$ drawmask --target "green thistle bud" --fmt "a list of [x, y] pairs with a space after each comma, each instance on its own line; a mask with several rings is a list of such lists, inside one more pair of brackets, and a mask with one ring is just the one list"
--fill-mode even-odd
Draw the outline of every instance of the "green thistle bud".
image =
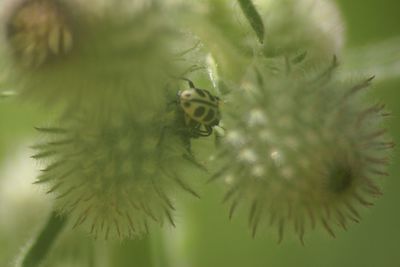
[[120, 111], [110, 111], [114, 108], [93, 112], [89, 110], [75, 114], [72, 119], [63, 120], [63, 127], [37, 129], [45, 135], [46, 141], [35, 146], [38, 151], [33, 157], [44, 162], [46, 166], [38, 178], [37, 183], [44, 183], [50, 187], [48, 193], [54, 193], [56, 208], [60, 213], [69, 215], [75, 227], [81, 225], [95, 236], [124, 238], [137, 237], [147, 232], [150, 221], [162, 224], [167, 221], [174, 226], [172, 214], [174, 210], [172, 192], [175, 197], [178, 187], [198, 197], [196, 193], [183, 178], [183, 173], [188, 173], [188, 167], [193, 174], [195, 162], [187, 147], [187, 140], [178, 135], [174, 127], [168, 127], [174, 121], [162, 116], [163, 112], [138, 115], [120, 100]]
[[233, 91], [231, 103], [238, 103], [233, 106], [225, 105], [225, 127], [229, 129], [219, 155], [225, 166], [211, 178], [220, 178], [228, 189], [223, 202], [230, 202], [230, 217], [239, 206], [248, 209], [250, 226], [254, 235], [259, 225], [276, 225], [281, 241], [285, 227], [292, 227], [302, 242], [304, 233], [308, 227], [313, 228], [319, 224], [334, 237], [334, 224], [346, 229], [350, 221], [360, 221], [359, 206], [372, 206], [371, 198], [381, 194], [380, 190], [373, 180], [375, 176], [387, 175], [384, 168], [388, 161], [387, 150], [394, 145], [385, 137], [385, 130], [381, 129], [382, 117], [386, 115], [382, 105], [366, 106], [359, 92], [370, 85], [372, 78], [350, 84], [334, 78], [334, 66], [317, 77], [300, 77], [294, 73], [284, 74], [284, 71], [272, 74], [266, 67], [258, 68], [243, 86], [245, 90]]

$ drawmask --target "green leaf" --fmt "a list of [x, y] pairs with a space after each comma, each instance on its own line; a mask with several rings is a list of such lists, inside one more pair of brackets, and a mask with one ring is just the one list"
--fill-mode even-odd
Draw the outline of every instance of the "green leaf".
[[248, 21], [255, 32], [261, 44], [263, 44], [264, 40], [264, 25], [261, 16], [260, 16], [251, 0], [238, 0], [238, 1], [243, 12]]

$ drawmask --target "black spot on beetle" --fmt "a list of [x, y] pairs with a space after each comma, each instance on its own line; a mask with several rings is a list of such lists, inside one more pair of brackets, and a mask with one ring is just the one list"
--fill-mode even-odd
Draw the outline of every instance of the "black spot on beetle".
[[201, 106], [195, 109], [197, 110], [194, 111], [194, 115], [195, 117], [199, 117], [203, 116], [205, 112], [205, 108]]
[[206, 116], [203, 120], [207, 122], [208, 121], [212, 121], [210, 120], [214, 119], [214, 117], [215, 113], [213, 109], [209, 109], [209, 110]]

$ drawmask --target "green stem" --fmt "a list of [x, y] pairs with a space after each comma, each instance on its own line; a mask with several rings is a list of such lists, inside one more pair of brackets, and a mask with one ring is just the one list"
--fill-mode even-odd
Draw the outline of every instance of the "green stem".
[[57, 237], [63, 228], [68, 218], [57, 215], [54, 211], [52, 213], [46, 224], [42, 230], [37, 237], [32, 246], [24, 257], [22, 262], [21, 267], [34, 267], [38, 266], [44, 260]]

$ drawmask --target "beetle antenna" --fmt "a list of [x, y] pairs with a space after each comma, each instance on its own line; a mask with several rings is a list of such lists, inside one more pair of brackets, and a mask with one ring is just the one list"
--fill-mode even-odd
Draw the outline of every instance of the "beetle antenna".
[[186, 81], [187, 81], [190, 87], [191, 88], [195, 88], [195, 86], [193, 82], [189, 79], [184, 77], [180, 77], [179, 79]]
[[183, 80], [188, 82], [190, 88], [194, 88], [192, 89], [196, 88], [193, 82], [189, 79], [185, 77], [172, 75], [171, 74], [167, 74], [171, 77], [175, 79], [178, 79]]

